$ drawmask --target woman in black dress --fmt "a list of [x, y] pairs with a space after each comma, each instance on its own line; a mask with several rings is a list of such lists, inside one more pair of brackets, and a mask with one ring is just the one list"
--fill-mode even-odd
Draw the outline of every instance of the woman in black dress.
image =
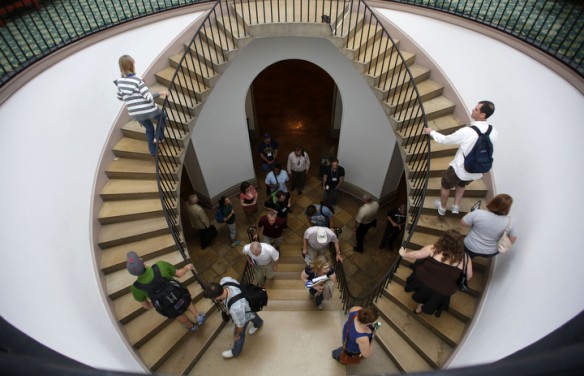
[[406, 281], [405, 292], [415, 291], [412, 297], [418, 304], [414, 311], [416, 314], [425, 313], [439, 317], [443, 310], [448, 309], [450, 298], [458, 289], [458, 281], [463, 271], [464, 260], [466, 257], [467, 269], [467, 280], [471, 279], [473, 274], [471, 258], [464, 254], [463, 236], [457, 230], [447, 230], [441, 238], [433, 245], [428, 245], [419, 250], [408, 252], [402, 247], [399, 252], [403, 258], [414, 261], [424, 259], [422, 263], [417, 266], [412, 274]]

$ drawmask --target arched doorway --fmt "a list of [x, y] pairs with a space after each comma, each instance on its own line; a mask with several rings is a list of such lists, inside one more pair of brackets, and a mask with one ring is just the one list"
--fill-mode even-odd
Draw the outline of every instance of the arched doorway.
[[318, 176], [321, 157], [335, 155], [338, 145], [338, 128], [340, 124], [342, 111], [336, 85], [331, 77], [322, 69], [316, 65], [303, 60], [284, 60], [273, 64], [262, 71], [252, 83], [248, 97], [250, 104], [247, 108], [247, 115], [252, 136], [251, 147], [257, 179], [262, 181], [265, 174], [261, 168], [261, 164], [257, 149], [265, 133], [270, 133], [279, 144], [278, 161], [285, 167], [288, 154], [298, 145], [308, 153], [311, 159], [311, 175]]

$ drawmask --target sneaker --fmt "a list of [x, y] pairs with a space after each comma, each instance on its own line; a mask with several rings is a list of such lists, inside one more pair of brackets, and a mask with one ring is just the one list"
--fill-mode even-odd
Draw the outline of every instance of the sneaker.
[[206, 318], [205, 313], [199, 313], [199, 316], [198, 314], [197, 319], [198, 325], [202, 325], [205, 321]]
[[316, 307], [319, 309], [317, 310], [322, 311], [324, 307], [323, 308], [323, 303], [322, 303]]
[[459, 206], [455, 205], [452, 205], [451, 212], [454, 214], [458, 214], [460, 213], [460, 209]]
[[153, 144], [157, 144], [158, 142], [156, 138], [153, 139]]
[[251, 326], [251, 327], [248, 332], [249, 335], [253, 335], [259, 328], [260, 327]]
[[189, 329], [190, 330], [188, 331], [193, 333], [198, 331], [198, 326], [197, 324], [193, 324], [193, 326]]
[[237, 240], [235, 241], [231, 244], [231, 247], [234, 248], [241, 244], [241, 241]]
[[439, 215], [442, 216], [444, 216], [446, 212], [446, 209], [442, 208], [440, 199], [438, 199], [434, 201], [434, 205], [437, 210]]
[[222, 353], [222, 356], [226, 359], [233, 358], [234, 356], [232, 352], [232, 350], [227, 350]]

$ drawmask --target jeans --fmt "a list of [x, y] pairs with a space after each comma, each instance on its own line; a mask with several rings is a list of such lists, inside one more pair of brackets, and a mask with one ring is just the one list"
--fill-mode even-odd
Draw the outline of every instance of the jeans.
[[[392, 223], [387, 222], [387, 223], [379, 248], [387, 248], [391, 246], [393, 246], [393, 242], [398, 235], [399, 235], [401, 231], [399, 227], [393, 227]], [[389, 250], [393, 251], [393, 247]]]
[[315, 295], [319, 292], [313, 288], [310, 288], [309, 291], [310, 294], [314, 296], [315, 300], [316, 306], [318, 306], [323, 302], [324, 298], [323, 292], [317, 295]]
[[157, 144], [154, 143], [155, 137], [159, 142], [164, 140], [164, 131], [166, 119], [166, 114], [163, 110], [158, 119], [156, 132], [152, 121], [156, 118], [151, 119], [141, 120], [139, 122], [146, 130], [146, 136], [149, 148], [149, 151], [152, 156], [156, 155], [157, 151]]
[[238, 356], [242, 351], [245, 340], [245, 336], [247, 331], [248, 324], [251, 322], [252, 323], [254, 327], [259, 328], [263, 325], [263, 320], [256, 314], [258, 313], [254, 313], [254, 318], [253, 318], [249, 321], [245, 323], [242, 334], [240, 336], [239, 340], [235, 341], [232, 349], [232, 353], [234, 357]]
[[236, 226], [235, 222], [231, 224], [227, 224], [228, 230], [229, 228], [229, 233], [231, 241], [234, 242], [236, 239], [236, 232], [237, 234]]

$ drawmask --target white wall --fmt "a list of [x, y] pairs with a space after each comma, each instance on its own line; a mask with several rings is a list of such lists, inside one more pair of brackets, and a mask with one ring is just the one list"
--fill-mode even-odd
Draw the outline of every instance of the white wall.
[[584, 309], [584, 295], [578, 290], [584, 283], [584, 273], [580, 272], [584, 258], [579, 239], [582, 227], [584, 180], [580, 175], [584, 159], [583, 137], [584, 97], [560, 77], [532, 59], [479, 33], [431, 19], [400, 12], [382, 10], [384, 15], [413, 38], [443, 69], [466, 102], [468, 110], [482, 99], [492, 100], [497, 108], [490, 120], [500, 132], [499, 141], [495, 147], [494, 175], [497, 193], [507, 193], [515, 197], [511, 214], [519, 228], [519, 240], [511, 253], [497, 257], [491, 285], [484, 299], [483, 307], [465, 344], [457, 353], [451, 367], [493, 361], [520, 349], [544, 336]]
[[95, 367], [134, 371], [143, 370], [122, 339], [104, 304], [104, 297], [98, 282], [99, 269], [95, 262], [92, 248], [91, 219], [96, 215], [91, 212], [96, 170], [113, 123], [122, 106], [115, 97], [115, 87], [111, 81], [119, 76], [117, 61], [120, 55], [127, 53], [135, 58], [138, 72], [142, 72], [174, 38], [201, 14], [197, 13], [174, 18], [124, 33], [94, 45], [62, 61], [33, 79], [4, 103], [0, 109], [0, 122], [2, 129], [0, 140], [0, 174], [2, 178], [0, 201], [0, 255], [3, 267], [0, 277], [0, 313], [7, 321], [45, 345], [76, 360]]
[[[376, 196], [380, 195], [395, 144], [395, 137], [381, 106], [369, 88], [350, 62], [326, 39], [289, 37], [256, 39], [247, 45], [224, 73], [208, 99], [197, 121], [192, 138], [210, 196], [214, 196], [231, 187], [254, 177], [251, 153], [256, 151], [255, 141], [251, 148], [245, 120], [245, 97], [250, 85], [260, 72], [273, 63], [287, 59], [301, 59], [316, 64], [328, 73], [334, 80], [340, 93], [343, 107], [338, 156], [340, 163], [346, 170], [346, 181], [362, 188]], [[257, 178], [263, 181], [263, 176]]]

